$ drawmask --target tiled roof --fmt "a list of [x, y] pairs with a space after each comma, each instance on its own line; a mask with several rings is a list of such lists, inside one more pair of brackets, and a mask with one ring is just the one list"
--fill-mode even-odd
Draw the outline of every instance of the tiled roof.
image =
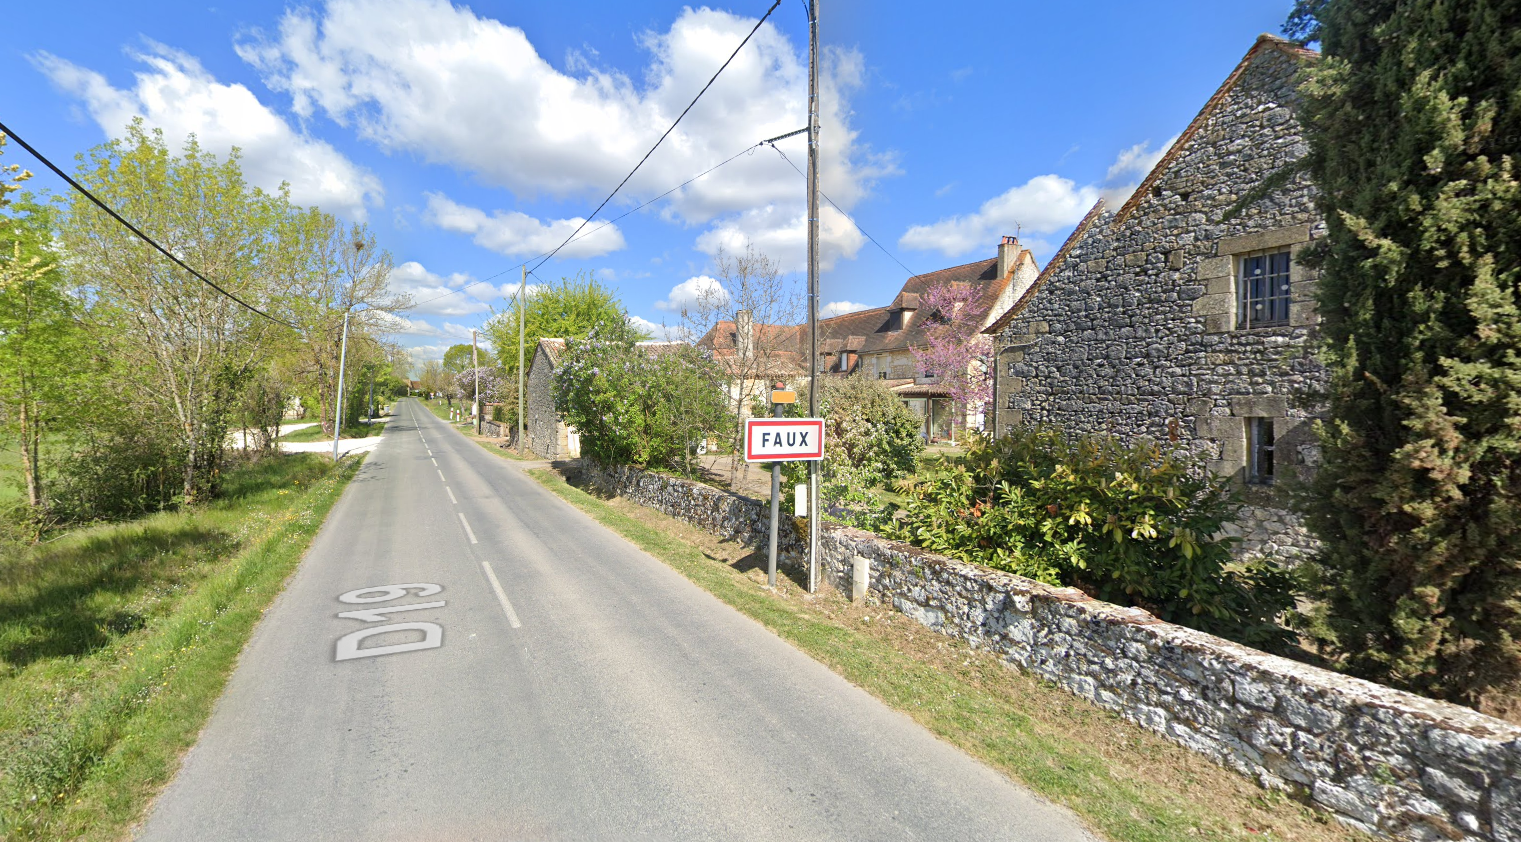
[[[893, 307], [879, 307], [819, 320], [818, 324], [821, 352], [831, 340], [840, 340], [845, 350], [867, 354], [918, 347], [929, 343], [924, 328], [931, 314], [919, 308], [906, 330], [894, 329], [900, 320]], [[921, 296], [932, 287], [945, 283], [966, 283], [980, 287], [981, 293], [973, 305], [973, 318], [982, 319], [994, 305], [1008, 284], [1009, 278], [997, 278], [997, 258], [991, 258], [908, 278], [895, 300], [895, 305], [921, 307]], [[798, 328], [801, 353], [806, 356], [807, 329], [805, 325]]]

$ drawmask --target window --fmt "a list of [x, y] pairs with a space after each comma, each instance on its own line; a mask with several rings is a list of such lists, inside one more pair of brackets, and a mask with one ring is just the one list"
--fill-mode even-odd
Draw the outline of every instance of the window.
[[1246, 418], [1248, 458], [1246, 478], [1249, 484], [1272, 484], [1274, 477], [1274, 427], [1273, 418], [1267, 417]]
[[889, 373], [885, 370], [878, 372], [878, 379], [887, 379]]
[[1290, 293], [1290, 250], [1241, 257], [1238, 287], [1238, 326], [1242, 329], [1289, 324]]

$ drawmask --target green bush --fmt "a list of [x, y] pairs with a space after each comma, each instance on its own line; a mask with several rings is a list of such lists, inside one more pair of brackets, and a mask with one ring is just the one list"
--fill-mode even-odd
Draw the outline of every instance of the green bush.
[[[842, 378], [825, 378], [820, 383], [820, 415], [826, 419], [825, 458], [820, 467], [820, 502], [826, 517], [866, 528], [878, 500], [874, 490], [888, 486], [892, 481], [912, 474], [925, 445], [919, 433], [923, 423], [882, 381], [858, 375]], [[783, 473], [788, 483], [806, 483], [807, 462], [783, 462]], [[787, 417], [805, 417], [808, 411], [806, 402], [789, 405]], [[754, 415], [769, 414], [764, 404], [756, 404]]]
[[1240, 509], [1227, 480], [1213, 477], [1187, 457], [1166, 453], [1150, 442], [1127, 446], [1110, 436], [1069, 437], [1055, 429], [1027, 427], [995, 441], [978, 434], [968, 436], [964, 458], [935, 460], [917, 477], [896, 483], [905, 500], [882, 511], [876, 528], [884, 534], [946, 555], [1057, 585], [1076, 586], [1097, 599], [1142, 607], [1162, 618], [1267, 649], [1288, 641], [1289, 634], [1274, 620], [1293, 605], [1292, 577], [1269, 560], [1235, 563], [1229, 550], [1236, 539], [1219, 535]]
[[686, 345], [637, 346], [626, 337], [604, 341], [595, 333], [586, 340], [569, 340], [555, 379], [556, 404], [567, 423], [579, 432], [582, 454], [599, 462], [679, 469], [690, 476], [696, 443], [723, 427], [728, 418], [722, 375], [717, 366], [694, 347]]

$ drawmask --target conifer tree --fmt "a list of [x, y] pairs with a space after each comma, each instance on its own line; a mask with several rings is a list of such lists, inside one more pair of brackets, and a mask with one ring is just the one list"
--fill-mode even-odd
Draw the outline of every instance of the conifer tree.
[[1309, 523], [1324, 544], [1316, 562], [1324, 588], [1319, 630], [1350, 672], [1471, 705], [1521, 687], [1521, 189], [1521, 0], [1306, 0], [1285, 31], [1322, 43], [1323, 55], [1304, 84], [1310, 164], [1329, 234], [1309, 257], [1318, 267], [1323, 357], [1331, 371], [1330, 420], [1322, 429], [1324, 462], [1308, 504]]

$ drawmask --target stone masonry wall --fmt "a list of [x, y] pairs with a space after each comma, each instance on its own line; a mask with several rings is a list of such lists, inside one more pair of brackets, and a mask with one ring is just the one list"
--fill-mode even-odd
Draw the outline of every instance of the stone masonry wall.
[[[857, 565], [869, 565], [868, 599], [908, 615], [932, 629], [998, 654], [1006, 661], [1271, 787], [1297, 792], [1352, 826], [1401, 839], [1521, 842], [1521, 728], [1462, 707], [1431, 700], [1262, 653], [1204, 633], [1163, 622], [1144, 611], [1096, 601], [1073, 589], [1051, 587], [1017, 576], [970, 565], [860, 531], [826, 524], [820, 538], [821, 577], [848, 594]], [[755, 545], [766, 540], [768, 505], [693, 482], [623, 467], [586, 465], [592, 479], [603, 487], [728, 538]], [[789, 518], [782, 524], [782, 557], [793, 564], [801, 560], [803, 545]]]
[[1325, 230], [1315, 210], [1313, 187], [1301, 173], [1229, 215], [1235, 204], [1308, 153], [1294, 114], [1296, 58], [1261, 43], [1240, 76], [1196, 132], [1137, 198], [1126, 219], [1108, 212], [1076, 240], [1065, 261], [1054, 267], [1026, 309], [998, 337], [996, 430], [1001, 433], [1020, 423], [1050, 423], [1075, 432], [1098, 432], [1176, 443], [1199, 454], [1216, 472], [1243, 478], [1248, 459], [1246, 418], [1271, 418], [1275, 448], [1275, 485], [1242, 485], [1248, 505], [1239, 524], [1245, 552], [1291, 559], [1315, 545], [1288, 506], [1286, 485], [1308, 478], [1317, 460], [1309, 421], [1321, 412], [1307, 398], [1325, 386], [1325, 372], [1312, 353], [1315, 273], [1293, 261], [1288, 325], [1244, 328], [1238, 321], [1236, 291], [1242, 256], [1287, 249], [1294, 253]]
[[556, 459], [562, 456], [562, 434], [563, 424], [556, 411], [553, 388], [554, 365], [541, 347], [536, 352], [525, 386], [525, 420], [527, 449], [541, 458]]

